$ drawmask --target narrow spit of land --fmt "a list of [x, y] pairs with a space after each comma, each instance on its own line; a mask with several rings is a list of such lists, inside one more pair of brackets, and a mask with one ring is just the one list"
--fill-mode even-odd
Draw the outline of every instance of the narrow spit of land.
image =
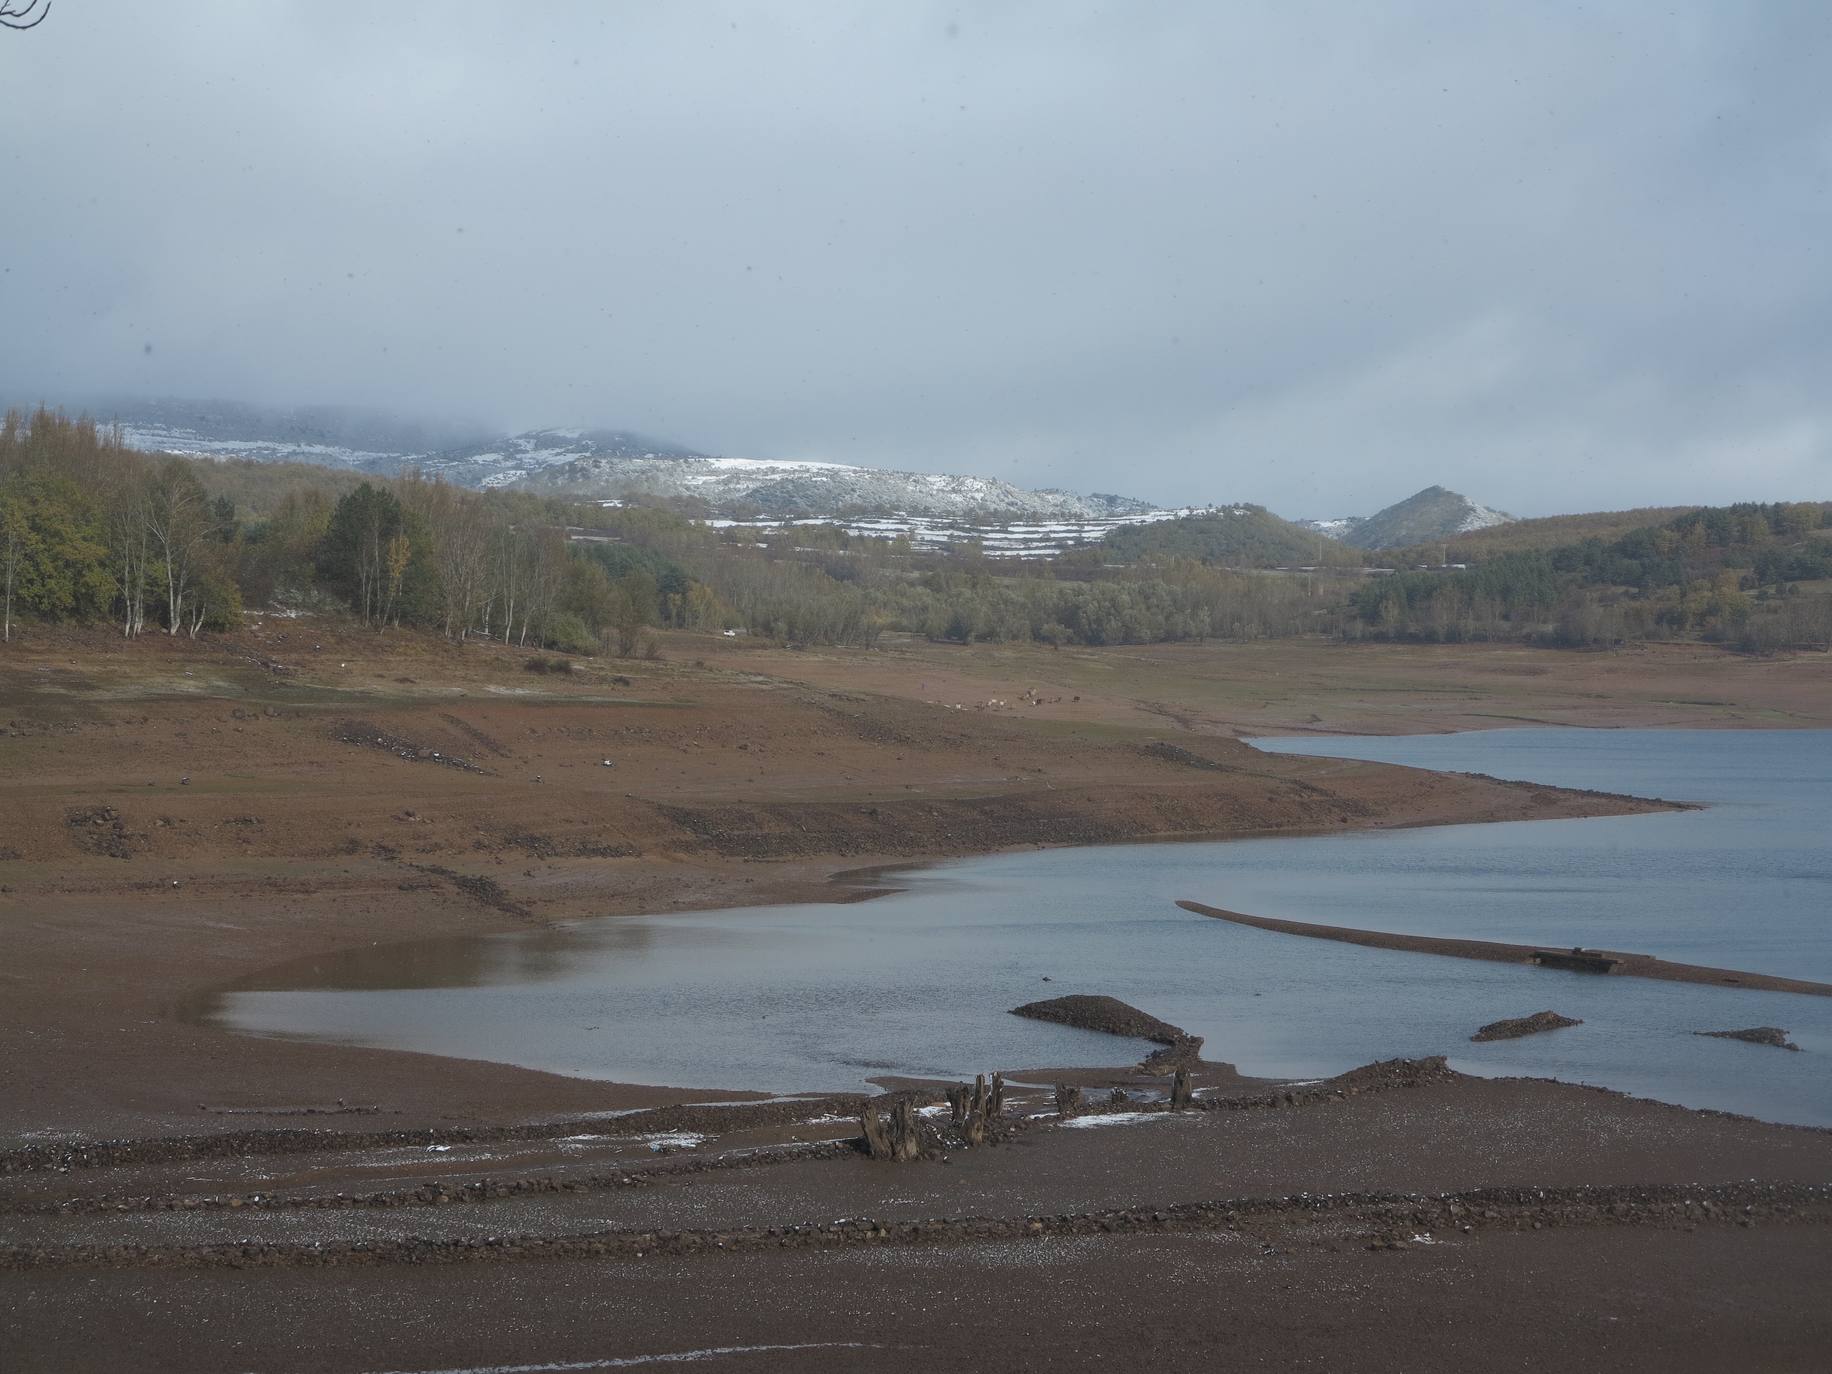
[[[1185, 899], [1176, 905], [1195, 914], [1271, 931], [1383, 949], [1533, 966], [1547, 947], [1467, 939], [1422, 936], [1309, 923], [1237, 913]], [[1604, 950], [1584, 950], [1583, 954], [1614, 962], [1610, 974], [1718, 986], [1832, 997], [1832, 984], [1809, 980], [1666, 961], [1650, 955]]]

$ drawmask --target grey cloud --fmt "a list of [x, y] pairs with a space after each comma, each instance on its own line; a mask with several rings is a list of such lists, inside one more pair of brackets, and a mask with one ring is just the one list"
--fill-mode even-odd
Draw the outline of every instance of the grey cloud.
[[343, 401], [524, 426], [594, 422], [642, 428], [729, 453], [840, 458], [1182, 500], [1255, 498], [1291, 515], [1366, 511], [1435, 480], [1521, 513], [1686, 500], [1832, 496], [1832, 10], [1817, 4], [1625, 6], [944, 4], [259, 6], [223, 4], [67, 4], [30, 34], [0, 34], [0, 81], [12, 127], [3, 158], [0, 378], [52, 394], [129, 390], [284, 401]]

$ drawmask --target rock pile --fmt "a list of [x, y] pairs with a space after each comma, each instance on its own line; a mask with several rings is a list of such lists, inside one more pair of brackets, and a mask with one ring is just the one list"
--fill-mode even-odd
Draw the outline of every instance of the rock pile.
[[1469, 1038], [1476, 1043], [1516, 1038], [1546, 1031], [1583, 1024], [1581, 1019], [1569, 1018], [1546, 1009], [1526, 1017], [1499, 1020], [1483, 1026]]

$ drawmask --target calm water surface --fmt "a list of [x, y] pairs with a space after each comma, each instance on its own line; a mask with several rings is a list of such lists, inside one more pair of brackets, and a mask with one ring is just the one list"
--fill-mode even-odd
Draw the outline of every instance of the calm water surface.
[[[1425, 737], [1264, 739], [1263, 749], [1357, 758], [1703, 802], [1705, 811], [1218, 843], [1119, 846], [1010, 854], [915, 871], [897, 880], [906, 890], [870, 902], [605, 918], [545, 931], [371, 948], [279, 970], [218, 1000], [214, 1016], [236, 1030], [434, 1052], [622, 1081], [788, 1091], [857, 1089], [881, 1073], [959, 1077], [990, 1067], [1131, 1063], [1140, 1045], [1008, 1016], [1018, 1002], [1076, 991], [1114, 994], [1208, 1038], [1207, 1054], [1259, 1075], [1319, 1077], [1380, 1057], [1442, 1053], [1470, 1073], [1548, 1075], [1781, 1120], [1832, 1124], [1832, 999], [1581, 975], [1366, 949], [1253, 930], [1188, 914], [1171, 905], [1182, 896], [1253, 913], [1402, 932], [1636, 950], [1671, 959], [1832, 981], [1832, 732], [1530, 730]], [[1545, 1008], [1584, 1018], [1584, 1026], [1513, 1042], [1470, 1044], [1477, 1025]], [[1694, 1037], [1693, 1030], [1786, 1026], [1804, 1054]]]

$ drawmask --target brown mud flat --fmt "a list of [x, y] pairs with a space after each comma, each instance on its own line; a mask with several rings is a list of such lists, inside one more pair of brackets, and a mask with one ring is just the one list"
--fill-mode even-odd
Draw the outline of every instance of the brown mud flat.
[[1832, 726], [1832, 654], [1812, 653], [1762, 658], [1701, 644], [1648, 644], [1615, 651], [1579, 652], [1504, 644], [1426, 645], [1342, 644], [1320, 640], [1059, 648], [1020, 644], [941, 645], [909, 637], [888, 637], [879, 650], [783, 650], [758, 641], [721, 641], [707, 648], [706, 662], [805, 683], [1050, 722], [1172, 731], [1178, 745], [1189, 746], [1189, 735], [1240, 737], [1284, 734], [1395, 735], [1541, 726], [1597, 728], [1824, 728]]
[[[1544, 947], [1477, 940], [1418, 936], [1284, 920], [1229, 911], [1189, 900], [1179, 900], [1176, 905], [1197, 914], [1269, 931], [1390, 950], [1534, 966]], [[1613, 962], [1612, 972], [1596, 976], [1628, 976], [1756, 990], [1775, 991], [1832, 997], [1832, 984], [1666, 961], [1652, 956], [1612, 951], [1585, 951]]]
[[1057, 1236], [1187, 1233], [1253, 1227], [1263, 1235], [1268, 1223], [1313, 1226], [1322, 1220], [1365, 1235], [1367, 1249], [1407, 1249], [1408, 1237], [1445, 1229], [1541, 1230], [1549, 1226], [1658, 1225], [1700, 1217], [1723, 1224], [1832, 1226], [1832, 1185], [1804, 1183], [1729, 1183], [1716, 1185], [1611, 1185], [1569, 1188], [1492, 1188], [1434, 1195], [1332, 1193], [1265, 1198], [1226, 1198], [1194, 1203], [1048, 1216], [933, 1218], [887, 1225], [874, 1218], [762, 1228], [621, 1231], [602, 1230], [572, 1235], [508, 1235], [440, 1241], [413, 1236], [346, 1243], [311, 1241], [300, 1244], [232, 1242], [197, 1246], [116, 1245], [0, 1248], [0, 1270], [322, 1267], [466, 1263], [561, 1257], [671, 1256], [1011, 1240], [1046, 1241]]
[[[1323, 1084], [1259, 1086], [1199, 1110], [1117, 1113], [1105, 1129], [1076, 1128], [1020, 1099], [1024, 1130], [1004, 1144], [913, 1165], [871, 1164], [844, 1140], [800, 1151], [758, 1152], [709, 1141], [705, 1161], [660, 1161], [593, 1178], [494, 1172], [473, 1158], [411, 1188], [356, 1197], [324, 1166], [250, 1195], [200, 1193], [195, 1160], [157, 1168], [167, 1192], [136, 1199], [111, 1190], [113, 1174], [146, 1178], [134, 1164], [46, 1173], [38, 1182], [73, 1190], [67, 1208], [0, 1208], [0, 1340], [39, 1370], [103, 1370], [132, 1348], [137, 1368], [184, 1371], [446, 1369], [695, 1357], [746, 1370], [852, 1369], [868, 1345], [873, 1368], [952, 1368], [996, 1345], [1011, 1368], [1094, 1368], [1151, 1355], [1157, 1368], [1202, 1369], [1250, 1349], [1269, 1365], [1380, 1366], [1383, 1315], [1397, 1304], [1417, 1330], [1394, 1333], [1394, 1369], [1478, 1368], [1500, 1322], [1569, 1369], [1716, 1368], [1733, 1348], [1747, 1367], [1807, 1368], [1832, 1329], [1816, 1293], [1832, 1274], [1832, 1132], [1774, 1126], [1547, 1082], [1469, 1079], [1429, 1060], [1371, 1065]], [[1167, 1285], [1178, 1298], [1136, 1331], [1136, 1300]], [[967, 1317], [997, 1291], [996, 1321]]]

